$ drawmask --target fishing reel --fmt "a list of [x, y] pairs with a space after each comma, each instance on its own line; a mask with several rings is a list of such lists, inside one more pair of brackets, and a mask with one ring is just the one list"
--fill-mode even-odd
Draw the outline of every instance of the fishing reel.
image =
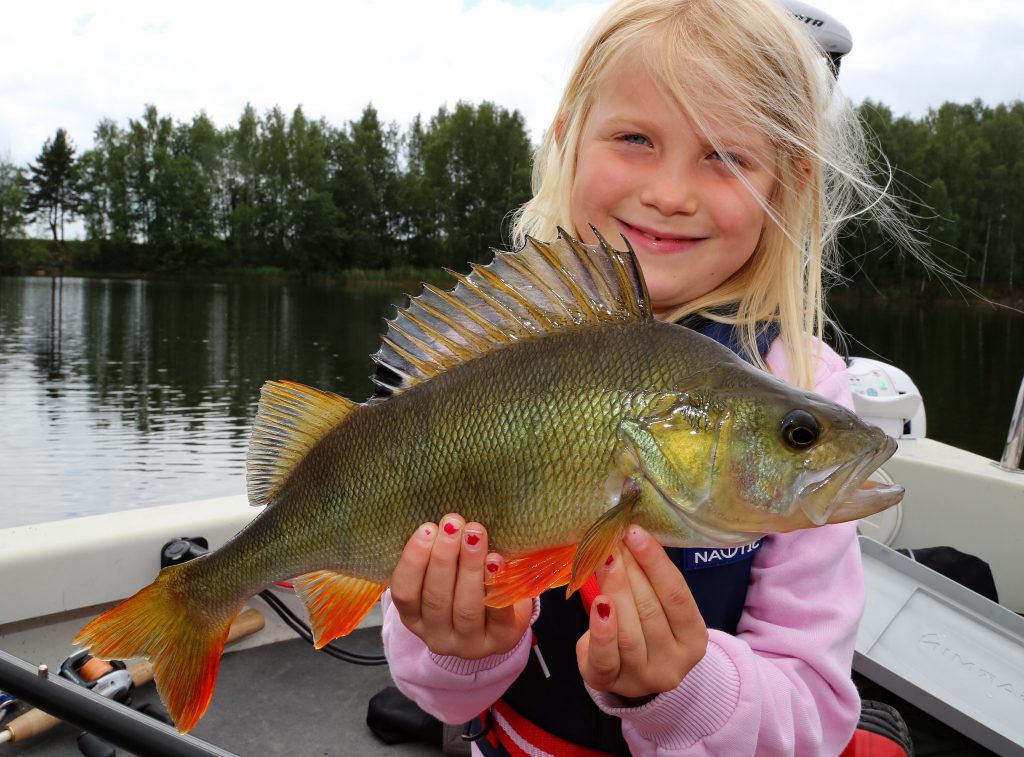
[[209, 550], [209, 542], [203, 537], [180, 537], [166, 543], [161, 549], [160, 562], [160, 568], [181, 564], [204, 554]]
[[[59, 676], [96, 693], [126, 706], [131, 706], [131, 698], [135, 685], [132, 675], [123, 661], [117, 660], [104, 661], [91, 655], [84, 649], [76, 652], [70, 656], [61, 664]], [[84, 732], [79, 735], [77, 742], [79, 752], [86, 757], [117, 757], [113, 747], [103, 739], [91, 733]], [[169, 725], [171, 721], [159, 706], [144, 704], [132, 708]]]
[[127, 670], [124, 662], [117, 660], [105, 661], [90, 655], [86, 649], [82, 649], [69, 656], [61, 665], [59, 673], [61, 677], [112, 700], [125, 704], [129, 702], [134, 685], [131, 675]]

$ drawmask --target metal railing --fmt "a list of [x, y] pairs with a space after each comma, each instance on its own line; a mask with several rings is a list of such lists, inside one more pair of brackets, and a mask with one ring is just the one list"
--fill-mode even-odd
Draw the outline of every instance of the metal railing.
[[1021, 457], [1024, 450], [1024, 379], [1022, 379], [1010, 425], [1007, 439], [1003, 454], [997, 466], [1002, 469], [1011, 472], [1024, 473], [1021, 467]]

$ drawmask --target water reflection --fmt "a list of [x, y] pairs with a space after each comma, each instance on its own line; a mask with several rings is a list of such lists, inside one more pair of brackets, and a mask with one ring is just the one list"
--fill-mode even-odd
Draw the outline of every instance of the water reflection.
[[[261, 386], [268, 378], [288, 378], [361, 400], [370, 394], [371, 353], [376, 349], [384, 317], [402, 294], [263, 281], [227, 282], [0, 278], [0, 481], [0, 527], [243, 492], [246, 445]], [[850, 337], [850, 353], [892, 361], [912, 375], [926, 399], [929, 436], [996, 458], [1001, 452], [1012, 406], [1024, 369], [1024, 316], [980, 307], [920, 307], [914, 304], [837, 304], [836, 312]]]
[[1, 526], [242, 492], [248, 430], [262, 383], [269, 378], [289, 378], [361, 399], [370, 393], [371, 352], [376, 349], [383, 313], [402, 297], [399, 292], [349, 291], [336, 288], [244, 282], [218, 283], [69, 279], [0, 279], [0, 408], [8, 432], [0, 443], [0, 487], [3, 503]]
[[894, 363], [906, 370], [922, 392], [925, 403], [929, 436], [998, 460], [1001, 454], [1017, 392], [1024, 373], [1024, 315], [1005, 309], [976, 304], [923, 305], [892, 302], [846, 303], [834, 308], [848, 336], [850, 353]]

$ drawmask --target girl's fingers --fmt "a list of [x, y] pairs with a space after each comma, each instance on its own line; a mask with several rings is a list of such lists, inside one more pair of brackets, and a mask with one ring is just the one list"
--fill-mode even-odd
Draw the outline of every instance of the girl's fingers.
[[488, 543], [486, 531], [481, 524], [473, 522], [465, 525], [461, 531], [460, 553], [452, 607], [452, 623], [456, 634], [466, 636], [479, 634], [485, 626], [486, 609], [484, 605], [484, 582]]
[[462, 533], [464, 522], [460, 515], [450, 514], [442, 518], [433, 544], [430, 559], [425, 572], [420, 599], [422, 619], [425, 625], [435, 629], [451, 627], [452, 605], [462, 541]]
[[[665, 644], [674, 643], [673, 633], [659, 595], [643, 568], [628, 549], [623, 553], [623, 562], [630, 587], [635, 609], [646, 647], [646, 653], [663, 648]], [[675, 573], [677, 580], [684, 581], [679, 572], [673, 566], [661, 547], [651, 539], [662, 556]], [[651, 549], [650, 561], [656, 559]]]
[[615, 612], [619, 655], [622, 666], [632, 668], [646, 660], [647, 648], [644, 637], [644, 632], [634, 595], [629, 566], [633, 564], [633, 571], [638, 569], [628, 553], [617, 545], [614, 551], [597, 571], [598, 584], [602, 592], [608, 599]]
[[621, 664], [619, 649], [619, 636], [617, 624], [617, 614], [610, 598], [602, 594], [594, 598], [590, 612], [589, 631], [577, 642], [577, 660], [582, 677], [593, 688], [600, 691], [607, 691], [615, 684], [620, 674]]
[[[666, 630], [681, 641], [686, 632], [696, 627], [704, 629], [704, 622], [685, 580], [657, 541], [639, 526], [631, 525], [628, 529], [624, 540], [631, 556], [641, 569], [645, 580], [641, 582], [638, 576], [632, 576], [634, 592], [641, 585], [646, 585], [646, 591], [654, 592], [651, 597], [644, 596], [644, 602], [651, 601], [657, 605], [659, 612], [651, 614], [664, 619]], [[657, 626], [649, 625], [647, 629], [654, 633]], [[647, 613], [640, 609], [641, 616]]]
[[390, 583], [392, 600], [403, 622], [407, 627], [411, 627], [420, 620], [420, 599], [425, 575], [438, 529], [437, 523], [425, 523], [419, 527], [406, 543], [399, 561], [393, 572]]

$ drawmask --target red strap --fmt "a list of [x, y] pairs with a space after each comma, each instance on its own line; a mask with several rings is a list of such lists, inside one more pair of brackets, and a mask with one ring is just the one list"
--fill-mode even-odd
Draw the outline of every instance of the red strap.
[[596, 574], [592, 574], [580, 590], [580, 595], [586, 613], [589, 617], [591, 606], [593, 601], [600, 592]]
[[499, 699], [491, 708], [491, 717], [493, 721], [491, 732], [497, 735], [498, 740], [511, 757], [609, 757], [608, 753], [590, 749], [562, 739], [542, 729], [516, 712], [503, 699]]
[[858, 729], [849, 743], [839, 757], [907, 757], [907, 752], [900, 744], [884, 736], [864, 730]]

